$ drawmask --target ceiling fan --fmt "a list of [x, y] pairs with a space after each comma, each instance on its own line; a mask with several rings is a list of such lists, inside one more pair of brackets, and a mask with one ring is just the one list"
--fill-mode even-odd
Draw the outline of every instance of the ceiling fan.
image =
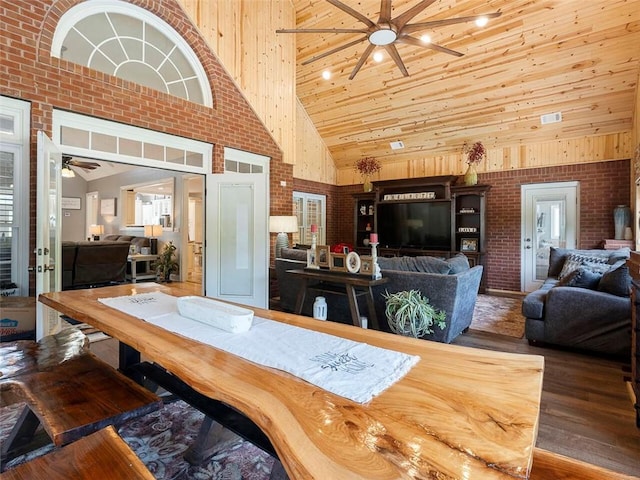
[[75, 160], [72, 156], [66, 155], [62, 155], [62, 163], [61, 176], [64, 178], [75, 178], [75, 173], [70, 167], [72, 166], [81, 168], [88, 171], [93, 170], [101, 166], [100, 164], [93, 162], [88, 162], [79, 160]]
[[62, 164], [63, 168], [67, 168], [71, 166], [82, 168], [86, 170], [93, 170], [101, 166], [99, 163], [83, 161], [74, 159], [74, 157], [67, 155], [62, 155]]
[[364, 15], [338, 0], [325, 0], [364, 24], [367, 28], [355, 29], [333, 28], [303, 29], [277, 29], [276, 33], [363, 33], [363, 37], [306, 60], [301, 64], [306, 65], [320, 59], [368, 40], [369, 44], [348, 78], [353, 79], [374, 49], [378, 46], [384, 47], [405, 77], [409, 75], [407, 70], [395, 46], [398, 43], [423, 47], [460, 57], [462, 53], [431, 43], [423, 41], [410, 35], [419, 30], [474, 21], [484, 18], [495, 18], [500, 16], [501, 12], [437, 20], [411, 24], [407, 23], [436, 0], [422, 0], [408, 10], [392, 19], [391, 16], [392, 0], [381, 0], [380, 13], [377, 23], [375, 23]]

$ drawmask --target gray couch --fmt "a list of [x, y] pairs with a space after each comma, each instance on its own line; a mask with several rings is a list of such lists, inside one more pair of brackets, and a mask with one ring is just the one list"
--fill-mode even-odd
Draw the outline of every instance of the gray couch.
[[611, 250], [578, 250], [551, 248], [548, 275], [541, 288], [527, 295], [523, 301], [522, 312], [525, 317], [525, 335], [531, 344], [538, 342], [611, 355], [629, 357], [631, 345], [631, 322], [630, 277], [625, 262], [629, 255], [629, 249]]
[[[441, 259], [433, 257], [398, 257], [377, 259], [383, 276], [389, 279], [388, 283], [373, 288], [374, 303], [380, 329], [390, 333], [385, 314], [385, 300], [383, 295], [386, 291], [393, 293], [398, 291], [416, 289], [422, 292], [436, 309], [445, 311], [447, 326], [444, 331], [436, 327], [434, 333], [425, 338], [437, 341], [448, 343], [470, 326], [483, 270], [482, 266], [469, 267], [468, 259], [463, 254], [449, 259]], [[293, 275], [287, 274], [287, 270], [304, 268], [306, 264], [306, 250], [282, 249], [282, 258], [276, 258], [276, 273], [280, 294], [280, 307], [286, 311], [294, 311], [300, 283]], [[350, 324], [351, 318], [346, 296], [330, 293], [322, 293], [327, 299], [329, 320]], [[312, 306], [315, 296], [311, 291], [306, 297], [302, 314], [312, 317]], [[366, 314], [367, 310], [364, 300], [360, 299], [363, 303], [359, 305], [362, 314]]]
[[129, 242], [107, 241], [80, 241], [76, 242], [66, 241], [62, 243], [62, 289], [66, 290], [99, 286], [121, 283], [125, 281], [125, 275], [127, 264], [127, 257], [129, 253]]

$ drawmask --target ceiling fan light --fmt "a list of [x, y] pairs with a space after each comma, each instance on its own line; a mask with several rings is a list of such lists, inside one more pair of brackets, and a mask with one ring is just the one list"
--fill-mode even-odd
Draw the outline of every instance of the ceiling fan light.
[[397, 36], [396, 32], [390, 28], [382, 28], [375, 31], [369, 35], [369, 39], [370, 43], [374, 45], [381, 46], [392, 44], [396, 40]]
[[430, 35], [426, 34], [425, 34], [420, 37], [420, 39], [421, 41], [426, 44], [430, 44], [431, 43], [431, 39]]
[[488, 23], [488, 18], [484, 16], [483, 16], [476, 19], [475, 22], [478, 27], [483, 27], [487, 25]]
[[379, 62], [383, 61], [384, 57], [383, 53], [379, 51], [378, 51], [374, 53], [373, 57], [374, 61], [379, 63]]
[[71, 170], [69, 166], [64, 166], [61, 170], [61, 176], [64, 178], [74, 178], [75, 176], [75, 172], [72, 170]]

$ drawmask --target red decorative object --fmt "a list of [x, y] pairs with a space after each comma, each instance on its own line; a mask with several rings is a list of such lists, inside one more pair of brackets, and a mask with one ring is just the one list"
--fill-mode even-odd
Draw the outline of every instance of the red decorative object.
[[357, 161], [355, 165], [355, 169], [363, 176], [368, 176], [379, 171], [381, 168], [380, 162], [373, 157], [366, 157]]
[[465, 142], [463, 145], [463, 153], [467, 155], [466, 163], [470, 165], [475, 165], [479, 164], [486, 155], [486, 150], [482, 142], [478, 141], [470, 146]]

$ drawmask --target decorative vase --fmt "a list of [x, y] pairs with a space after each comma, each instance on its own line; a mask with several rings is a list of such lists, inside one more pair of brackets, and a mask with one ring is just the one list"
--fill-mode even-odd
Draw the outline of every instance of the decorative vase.
[[471, 164], [468, 164], [468, 168], [464, 176], [464, 179], [465, 185], [470, 186], [476, 185], [478, 181], [477, 172], [475, 165]]
[[624, 205], [619, 205], [614, 208], [613, 216], [614, 214], [615, 240], [623, 240], [624, 236], [625, 228], [630, 225], [631, 219], [631, 213], [629, 207]]
[[373, 189], [373, 185], [371, 181], [369, 176], [365, 176], [363, 186], [364, 192], [371, 192]]

